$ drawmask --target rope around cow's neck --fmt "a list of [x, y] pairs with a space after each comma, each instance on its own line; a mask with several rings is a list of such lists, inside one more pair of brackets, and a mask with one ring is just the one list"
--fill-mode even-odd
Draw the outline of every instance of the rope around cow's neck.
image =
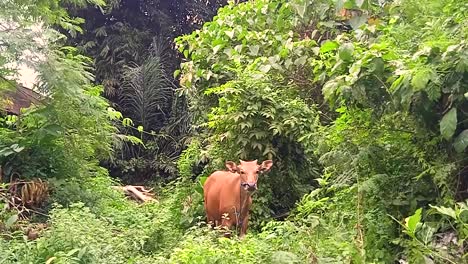
[[[243, 192], [242, 187], [243, 184], [241, 180], [241, 184], [239, 186], [240, 190], [239, 197], [239, 201], [240, 205], [239, 209], [239, 213], [236, 213], [235, 211], [236, 219], [236, 232], [239, 234], [243, 224], [243, 219], [242, 215], [245, 203], [247, 199], [247, 198], [243, 200], [242, 197]], [[247, 196], [251, 196], [256, 192], [253, 192], [249, 195]]]
[[243, 209], [244, 202], [242, 199], [243, 190], [242, 189], [242, 181], [241, 184], [239, 186], [239, 202], [240, 204], [239, 208], [239, 212], [240, 213], [236, 214], [236, 230], [237, 234], [240, 234], [240, 232], [242, 229], [242, 227], [241, 226], [243, 221], [241, 220], [241, 216]]

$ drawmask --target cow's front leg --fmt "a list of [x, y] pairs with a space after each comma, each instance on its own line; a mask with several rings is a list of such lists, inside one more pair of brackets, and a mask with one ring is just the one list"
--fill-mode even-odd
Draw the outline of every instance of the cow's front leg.
[[249, 214], [247, 214], [244, 218], [243, 220], [242, 218], [242, 224], [241, 226], [240, 233], [239, 237], [242, 238], [244, 237], [247, 231], [248, 226]]
[[218, 222], [214, 217], [207, 217], [207, 225], [212, 228], [216, 227]]
[[223, 214], [221, 222], [221, 228], [225, 229], [224, 237], [229, 238], [231, 237], [231, 231], [230, 233], [231, 228], [233, 225], [233, 220], [231, 219], [231, 215], [228, 213], [224, 213], [226, 214]]

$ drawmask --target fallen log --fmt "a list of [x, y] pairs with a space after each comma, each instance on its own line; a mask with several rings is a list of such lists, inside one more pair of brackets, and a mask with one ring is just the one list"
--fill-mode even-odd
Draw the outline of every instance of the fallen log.
[[112, 186], [112, 188], [123, 191], [125, 194], [135, 200], [142, 202], [154, 201], [154, 194], [150, 192], [153, 189], [147, 190], [145, 187], [141, 186], [137, 186], [127, 185], [125, 186]]

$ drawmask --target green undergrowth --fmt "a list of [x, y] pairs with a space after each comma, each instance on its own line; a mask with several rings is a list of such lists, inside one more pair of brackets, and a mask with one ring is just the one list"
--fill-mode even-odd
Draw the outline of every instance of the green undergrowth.
[[[8, 239], [0, 239], [1, 263], [73, 263], [311, 263], [346, 263], [358, 254], [353, 240], [354, 234], [351, 222], [332, 222], [341, 217], [346, 218], [346, 212], [342, 215], [311, 214], [307, 210], [312, 197], [306, 196], [295, 212], [287, 221], [271, 221], [258, 228], [251, 229], [246, 237], [241, 240], [235, 236], [231, 239], [222, 238], [222, 232], [207, 227], [204, 221], [201, 196], [196, 187], [198, 183], [186, 180], [182, 180], [156, 189], [157, 201], [143, 204], [138, 204], [125, 198], [123, 194], [110, 187], [117, 184], [103, 171], [95, 177], [82, 181], [76, 180], [54, 185], [55, 192], [52, 197], [45, 230], [41, 231], [38, 239], [30, 241], [26, 239], [21, 231], [10, 231]], [[318, 201], [314, 201], [316, 209], [325, 205]], [[337, 196], [337, 205], [342, 197]], [[80, 192], [76, 192], [78, 185]]]
[[[62, 196], [66, 193], [73, 193], [74, 184], [61, 185], [62, 190], [51, 197], [56, 201], [48, 213], [47, 228], [41, 232], [39, 238], [29, 242], [20, 231], [9, 232], [9, 239], [0, 239], [1, 257], [0, 263], [73, 263], [286, 263], [302, 263], [308, 259], [314, 258], [311, 236], [320, 237], [319, 233], [315, 233], [316, 226], [305, 228], [290, 221], [282, 222], [270, 222], [260, 231], [252, 230], [245, 239], [240, 240], [236, 237], [228, 239], [222, 237], [221, 233], [206, 226], [198, 210], [199, 216], [194, 219], [194, 212], [201, 204], [201, 200], [196, 198], [198, 192], [194, 191], [194, 183], [178, 182], [158, 190], [159, 196], [156, 202], [140, 204], [128, 200], [119, 192], [111, 188], [114, 183], [105, 174], [83, 182], [81, 189], [83, 196], [74, 197], [82, 202], [76, 202], [72, 195]], [[63, 197], [69, 198], [63, 203]]]

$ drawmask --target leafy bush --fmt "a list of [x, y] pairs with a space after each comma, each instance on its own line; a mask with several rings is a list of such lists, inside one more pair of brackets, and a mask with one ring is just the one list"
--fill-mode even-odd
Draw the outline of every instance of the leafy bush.
[[[182, 64], [181, 76], [182, 93], [187, 95], [198, 126], [203, 129], [198, 136], [209, 162], [204, 171], [208, 173], [223, 168], [225, 160], [254, 160], [273, 159], [275, 166], [271, 173], [260, 179], [261, 188], [255, 201], [252, 223], [258, 223], [274, 214], [281, 214], [287, 212], [301, 196], [311, 190], [312, 180], [319, 175], [320, 167], [313, 153], [315, 132], [319, 121], [318, 111], [301, 98], [299, 88], [296, 84], [288, 82], [289, 75], [306, 63], [307, 54], [314, 52], [309, 48], [316, 46], [316, 41], [302, 41], [299, 35], [289, 32], [302, 23], [295, 15], [294, 4], [277, 1], [261, 1], [255, 4], [248, 2], [236, 6], [232, 4], [221, 9], [213, 22], [206, 23], [202, 29], [178, 39], [179, 48], [190, 61]], [[269, 12], [274, 15], [268, 19], [264, 14]], [[327, 12], [328, 8], [324, 6], [322, 11]]]
[[188, 231], [184, 236], [184, 240], [174, 250], [169, 260], [170, 263], [232, 263], [304, 263], [310, 254], [310, 249], [307, 244], [306, 240], [298, 239], [301, 235], [306, 235], [290, 222], [280, 223], [271, 222], [262, 232], [255, 236], [247, 235], [244, 240], [220, 238], [216, 232], [211, 231], [198, 227]]
[[180, 212], [183, 206], [180, 202], [185, 193], [183, 188], [169, 190], [161, 194], [159, 201], [138, 206], [133, 202], [128, 200], [118, 191], [111, 188], [111, 179], [106, 175], [101, 174], [92, 180], [88, 179], [81, 187], [79, 193], [72, 183], [62, 183], [60, 192], [54, 193], [53, 199], [64, 203], [68, 202], [66, 207], [55, 203], [49, 213], [48, 228], [40, 234], [39, 238], [33, 241], [24, 240], [21, 233], [15, 234], [8, 240], [0, 239], [2, 263], [42, 263], [52, 258], [58, 263], [72, 263], [76, 262], [95, 263], [111, 262], [116, 263], [138, 263], [155, 262], [159, 263], [171, 252], [171, 248], [178, 243], [183, 233], [180, 225], [184, 223], [182, 217], [193, 217], [192, 211], [185, 214]]

